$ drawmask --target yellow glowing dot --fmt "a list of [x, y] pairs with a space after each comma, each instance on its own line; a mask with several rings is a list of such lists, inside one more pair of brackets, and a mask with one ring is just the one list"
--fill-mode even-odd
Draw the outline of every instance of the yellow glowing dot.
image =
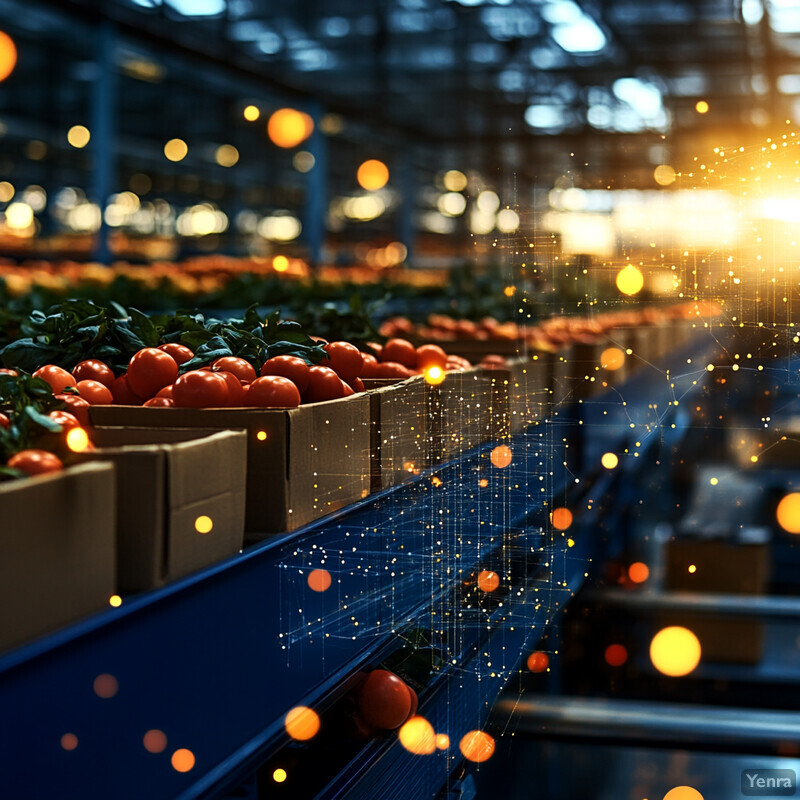
[[488, 479], [483, 478], [479, 480], [479, 486], [482, 488], [486, 488], [488, 485]]
[[697, 570], [697, 566], [693, 564], [688, 566], [688, 571], [690, 574], [694, 574]]
[[172, 754], [171, 761], [171, 765], [177, 772], [184, 773], [188, 772], [195, 766], [195, 757], [191, 750], [183, 748], [177, 750]]
[[278, 768], [273, 772], [272, 777], [275, 782], [280, 783], [284, 782], [287, 778], [287, 773], [283, 768]]
[[633, 295], [639, 292], [643, 288], [644, 282], [644, 278], [642, 272], [632, 265], [627, 265], [617, 274], [616, 281], [617, 288], [624, 294], [629, 295]]
[[437, 748], [441, 750], [445, 750], [449, 748], [450, 744], [450, 740], [448, 734], [436, 734], [436, 744]]
[[562, 507], [553, 510], [550, 515], [551, 524], [558, 530], [566, 530], [571, 526], [573, 519], [573, 514], [566, 508]]
[[621, 368], [624, 364], [625, 360], [625, 355], [624, 351], [616, 347], [611, 347], [604, 350], [601, 355], [600, 362], [602, 367], [611, 371], [614, 371]]
[[163, 731], [156, 729], [151, 729], [146, 732], [143, 738], [143, 744], [145, 749], [149, 752], [155, 754], [163, 752], [167, 746], [167, 738]]
[[628, 569], [628, 578], [634, 583], [643, 583], [649, 578], [649, 568], [644, 562], [633, 562]]
[[267, 432], [265, 431], [258, 431], [256, 435], [256, 438], [260, 441], [265, 441], [267, 438]]
[[12, 72], [17, 62], [17, 49], [13, 41], [9, 35], [0, 30], [0, 81], [5, 80]]
[[66, 442], [68, 447], [71, 451], [79, 453], [87, 450], [91, 444], [87, 433], [82, 427], [76, 427], [68, 431], [66, 437]]
[[303, 706], [297, 706], [289, 711], [285, 718], [285, 727], [287, 732], [291, 738], [302, 741], [310, 740], [317, 734], [320, 728], [320, 719], [317, 713], [313, 709]]
[[499, 587], [500, 581], [499, 576], [494, 571], [482, 570], [477, 577], [477, 582], [478, 588], [485, 592], [491, 592], [495, 590]]
[[740, 367], [739, 364], [733, 364], [731, 368], [733, 372], [734, 371], [739, 371]]
[[454, 169], [446, 172], [443, 178], [444, 187], [451, 192], [461, 192], [468, 186], [468, 180], [466, 176], [463, 172]]
[[238, 149], [232, 145], [224, 144], [217, 148], [215, 155], [215, 160], [220, 166], [228, 168], [232, 167], [238, 163], [240, 156]]
[[695, 107], [696, 111], [700, 114], [706, 114], [709, 110], [709, 106], [708, 102], [704, 100], [701, 100], [696, 103]]
[[284, 108], [276, 111], [270, 116], [267, 127], [267, 132], [270, 139], [275, 145], [284, 148], [292, 148], [298, 145], [309, 137], [313, 131], [314, 125], [312, 118], [306, 113], [290, 108]]
[[719, 481], [717, 477], [711, 477], [709, 481], [710, 485], [714, 486], [718, 485]]
[[619, 460], [617, 455], [611, 452], [606, 452], [601, 458], [601, 463], [603, 467], [610, 470], [615, 468], [618, 466]]
[[387, 166], [381, 161], [374, 159], [369, 159], [361, 164], [357, 171], [357, 181], [362, 188], [368, 191], [375, 191], [381, 189], [388, 183], [389, 177], [389, 171]]
[[654, 171], [654, 179], [657, 184], [663, 186], [671, 185], [676, 179], [676, 173], [673, 167], [665, 164], [661, 164], [656, 167]]
[[188, 145], [181, 139], [175, 138], [168, 141], [164, 147], [164, 154], [167, 159], [173, 162], [179, 162], [183, 160], [188, 153]]
[[75, 125], [69, 129], [67, 136], [68, 143], [73, 147], [77, 149], [82, 149], [89, 143], [91, 136], [89, 129], [82, 125]]
[[695, 789], [684, 785], [673, 788], [664, 796], [663, 800], [704, 800], [703, 795]]
[[749, 458], [752, 463], [756, 463], [758, 461], [758, 457], [757, 455], [753, 455]]
[[120, 607], [122, 604], [122, 598], [118, 595], [114, 594], [109, 599], [109, 604], [113, 607]]
[[706, 366], [706, 370], [709, 372], [710, 372], [714, 371], [715, 367], [714, 364], [709, 364]]
[[119, 688], [117, 679], [112, 674], [100, 674], [95, 679], [93, 683], [93, 688], [96, 695], [101, 698], [106, 699], [114, 697], [117, 693]]
[[398, 733], [399, 740], [405, 749], [416, 755], [427, 755], [436, 751], [436, 738], [434, 728], [427, 720], [420, 716], [414, 716], [404, 723]]
[[203, 515], [198, 517], [195, 521], [195, 528], [198, 533], [205, 534], [209, 533], [213, 528], [213, 522], [211, 518], [207, 516]]
[[286, 256], [280, 255], [274, 257], [272, 263], [273, 269], [277, 272], [283, 272], [287, 271], [290, 265], [289, 259]]
[[570, 548], [574, 547], [575, 543], [574, 539], [570, 538], [567, 540], [567, 544]]
[[442, 481], [438, 476], [434, 476], [431, 478], [431, 482], [434, 487], [438, 487], [442, 486]]
[[788, 532], [794, 534], [800, 533], [800, 493], [792, 493], [783, 497], [778, 505], [776, 513], [778, 522], [781, 527]]
[[445, 380], [445, 371], [438, 366], [432, 366], [425, 370], [424, 374], [426, 382], [431, 385], [439, 385]]
[[504, 292], [505, 296], [510, 297], [514, 295], [516, 291], [516, 287], [512, 285], [511, 285], [504, 287]]
[[78, 739], [76, 735], [72, 733], [66, 733], [61, 737], [60, 742], [61, 746], [64, 750], [71, 751], [76, 749], [78, 745]]
[[659, 631], [653, 639], [650, 645], [650, 658], [656, 669], [666, 675], [675, 677], [687, 675], [693, 671], [700, 662], [701, 654], [701, 648], [700, 643], [696, 635], [686, 628], [678, 626], [670, 626]]
[[331, 586], [332, 580], [330, 572], [324, 569], [315, 569], [308, 575], [307, 582], [309, 587], [316, 592], [324, 592]]
[[534, 673], [541, 673], [547, 670], [549, 663], [549, 657], [546, 653], [539, 651], [530, 654], [527, 659], [526, 664], [529, 670]]
[[495, 749], [495, 743], [493, 738], [488, 734], [482, 731], [477, 730], [473, 730], [464, 735], [460, 741], [459, 748], [462, 754], [467, 760], [479, 763], [486, 761], [491, 757]]
[[513, 454], [510, 448], [506, 445], [499, 445], [492, 450], [490, 458], [492, 464], [497, 468], [504, 468], [511, 464]]
[[245, 107], [243, 111], [243, 115], [246, 121], [252, 122], [257, 121], [260, 117], [261, 113], [259, 108], [252, 104]]

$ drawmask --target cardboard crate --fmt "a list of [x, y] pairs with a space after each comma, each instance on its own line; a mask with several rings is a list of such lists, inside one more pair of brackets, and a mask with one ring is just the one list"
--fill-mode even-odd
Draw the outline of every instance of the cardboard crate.
[[60, 473], [0, 484], [0, 650], [9, 649], [109, 607], [109, 599], [116, 591], [115, 519], [115, 468], [108, 464], [87, 464], [71, 467]]
[[141, 591], [156, 587], [236, 554], [242, 549], [244, 537], [247, 437], [243, 431], [208, 431], [185, 429], [106, 428], [96, 427], [92, 436], [97, 451], [82, 454], [83, 460], [112, 462], [117, 468], [117, 587], [121, 593]]
[[491, 431], [491, 439], [501, 439], [523, 431], [530, 425], [545, 418], [548, 414], [551, 396], [548, 387], [549, 365], [547, 359], [537, 355], [535, 360], [521, 358], [508, 362], [506, 367], [488, 369], [484, 370], [492, 389], [491, 402], [487, 410], [488, 418], [487, 425]]
[[[436, 342], [446, 353], [461, 356], [476, 364], [485, 356], [489, 355], [516, 356], [524, 346], [523, 342], [516, 340], [475, 340], [465, 339], [463, 340], [456, 340]], [[423, 345], [426, 342], [418, 342]]]
[[364, 386], [369, 389], [371, 434], [370, 454], [371, 458], [371, 489], [375, 491], [396, 486], [431, 465], [433, 454], [433, 443], [429, 412], [431, 389], [421, 375], [401, 381], [367, 379]]
[[432, 388], [429, 397], [429, 420], [431, 425], [434, 451], [433, 456], [434, 463], [450, 460], [482, 443], [493, 440], [493, 433], [489, 419], [489, 411], [492, 401], [492, 385], [484, 370], [474, 368], [469, 370], [449, 372], [442, 383]]
[[548, 365], [548, 386], [551, 392], [551, 400], [550, 407], [551, 413], [557, 413], [561, 407], [576, 400], [572, 395], [571, 363], [575, 346], [570, 344], [553, 353], [547, 354]]
[[291, 409], [201, 409], [122, 406], [91, 406], [92, 424], [103, 427], [194, 428], [220, 430], [246, 429], [248, 445], [245, 531], [250, 539], [269, 534], [293, 530], [367, 496], [370, 488], [370, 400], [366, 393], [331, 401], [307, 404]]

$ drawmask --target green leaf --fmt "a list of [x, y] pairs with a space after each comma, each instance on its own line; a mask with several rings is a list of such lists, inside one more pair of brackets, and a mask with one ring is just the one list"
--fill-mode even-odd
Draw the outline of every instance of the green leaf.
[[28, 418], [41, 427], [50, 432], [58, 433], [62, 430], [61, 425], [56, 422], [49, 417], [41, 413], [32, 406], [29, 405], [24, 408], [24, 412]]

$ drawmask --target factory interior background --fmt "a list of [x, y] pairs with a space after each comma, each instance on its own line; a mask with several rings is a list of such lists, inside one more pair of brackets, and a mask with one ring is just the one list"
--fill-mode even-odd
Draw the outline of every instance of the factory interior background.
[[800, 1], [781, 0], [0, 0], [0, 708], [0, 795], [11, 800], [217, 800], [279, 798], [330, 800], [724, 800], [795, 795], [800, 755]]

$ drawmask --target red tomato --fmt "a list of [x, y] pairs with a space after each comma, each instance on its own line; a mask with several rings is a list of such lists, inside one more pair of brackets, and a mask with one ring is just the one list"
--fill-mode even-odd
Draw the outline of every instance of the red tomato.
[[76, 379], [68, 372], [60, 367], [53, 365], [45, 365], [33, 373], [33, 377], [43, 378], [51, 387], [54, 394], [62, 393], [66, 387], [76, 387], [77, 383]]
[[182, 365], [192, 359], [194, 355], [190, 348], [177, 343], [168, 343], [160, 346], [158, 348], [172, 357], [178, 365]]
[[426, 344], [418, 347], [416, 351], [417, 359], [417, 366], [422, 369], [425, 370], [435, 366], [445, 370], [447, 359], [447, 355], [443, 349], [437, 345], [433, 344]]
[[164, 387], [157, 392], [156, 397], [163, 398], [173, 399], [173, 384]]
[[49, 412], [48, 417], [62, 427], [62, 432], [65, 433], [74, 428], [83, 427], [81, 423], [73, 413], [59, 410]]
[[108, 387], [96, 380], [80, 380], [77, 385], [78, 392], [80, 396], [92, 405], [99, 405], [112, 404], [114, 399], [112, 393]]
[[342, 380], [343, 388], [343, 392], [345, 397], [354, 395], [355, 393], [354, 389], [346, 382]]
[[18, 452], [7, 461], [8, 466], [26, 473], [31, 476], [55, 472], [59, 471], [63, 468], [63, 464], [57, 456], [47, 451], [35, 449], [29, 449]]
[[227, 405], [230, 407], [242, 407], [245, 395], [244, 389], [240, 380], [233, 372], [219, 370], [214, 373], [218, 375], [224, 379], [227, 385], [228, 393], [228, 400]]
[[344, 392], [341, 379], [331, 368], [322, 366], [314, 366], [309, 368], [309, 384], [303, 395], [303, 402], [318, 402], [340, 398], [344, 396]]
[[85, 428], [89, 427], [90, 423], [89, 413], [90, 403], [82, 397], [72, 394], [60, 394], [55, 396], [67, 405], [69, 413], [75, 416], [80, 421], [81, 425]]
[[326, 344], [323, 348], [327, 354], [327, 359], [323, 360], [324, 365], [329, 366], [345, 381], [358, 377], [361, 373], [363, 362], [362, 354], [355, 346], [347, 342], [339, 341]]
[[386, 362], [397, 362], [411, 369], [417, 368], [417, 353], [412, 343], [404, 339], [395, 338], [387, 341], [382, 350], [381, 355], [381, 361]]
[[309, 374], [310, 367], [304, 360], [296, 356], [284, 355], [280, 355], [269, 359], [265, 362], [261, 370], [261, 376], [266, 376], [273, 375], [287, 378], [293, 382], [302, 395], [308, 387], [310, 377]]
[[506, 359], [502, 355], [490, 354], [483, 357], [480, 363], [481, 367], [490, 369], [495, 368], [502, 368], [506, 367]]
[[397, 729], [409, 717], [412, 703], [408, 689], [404, 681], [393, 673], [386, 670], [376, 669], [371, 672], [360, 687], [357, 698], [358, 713], [368, 725], [387, 730]]
[[372, 378], [377, 377], [376, 370], [377, 372], [378, 361], [376, 357], [365, 352], [362, 356], [363, 363], [362, 370], [360, 377], [365, 378]]
[[175, 407], [175, 402], [170, 398], [161, 396], [157, 396], [146, 401], [143, 405], [145, 407]]
[[416, 692], [411, 686], [406, 683], [406, 689], [408, 690], [411, 701], [411, 709], [409, 714], [409, 718], [413, 717], [416, 713], [418, 708], [418, 697]]
[[379, 378], [400, 379], [410, 378], [413, 373], [407, 367], [400, 363], [394, 362], [384, 362], [377, 364], [375, 371], [375, 377]]
[[359, 378], [355, 378], [347, 382], [356, 394], [365, 391], [363, 381]]
[[219, 408], [227, 406], [228, 396], [228, 389], [225, 379], [218, 374], [205, 370], [193, 370], [182, 375], [175, 380], [173, 388], [173, 399], [176, 406], [181, 407], [206, 408]]
[[6, 428], [6, 429], [10, 427], [10, 419], [4, 414], [0, 412], [0, 427]]
[[242, 358], [231, 356], [227, 356], [215, 360], [211, 365], [213, 371], [225, 371], [234, 374], [242, 383], [249, 383], [256, 379], [257, 375], [254, 367], [249, 362]]
[[141, 405], [143, 401], [129, 386], [127, 373], [115, 379], [113, 384], [111, 390], [115, 403], [121, 405]]
[[367, 342], [367, 347], [369, 347], [371, 351], [370, 355], [375, 355], [376, 357], [380, 357], [383, 348], [382, 344], [374, 342]]
[[91, 380], [96, 381], [111, 389], [115, 380], [114, 372], [103, 362], [95, 359], [90, 359], [81, 362], [73, 368], [72, 374], [76, 381]]
[[299, 406], [301, 399], [300, 393], [297, 387], [292, 381], [285, 377], [268, 375], [258, 378], [250, 384], [246, 396], [246, 401], [249, 406], [273, 408], [291, 408]]
[[151, 398], [163, 387], [175, 382], [178, 374], [178, 365], [174, 358], [167, 353], [157, 348], [144, 348], [136, 353], [130, 360], [127, 374], [129, 386], [136, 394], [145, 399]]
[[12, 369], [0, 368], [0, 374], [5, 374], [13, 376], [18, 376], [18, 372], [16, 370]]

